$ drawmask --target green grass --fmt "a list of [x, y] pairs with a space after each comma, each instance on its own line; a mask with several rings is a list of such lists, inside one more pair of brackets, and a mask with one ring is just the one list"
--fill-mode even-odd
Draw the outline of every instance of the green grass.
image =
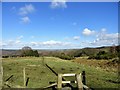
[[[5, 81], [9, 76], [14, 75], [8, 82], [11, 87], [16, 88], [24, 87], [23, 84], [23, 69], [25, 66], [26, 70], [26, 77], [27, 77], [31, 78], [29, 79], [28, 88], [42, 88], [46, 86], [48, 86], [50, 81], [54, 81], [57, 82], [57, 76], [48, 69], [44, 64], [45, 63], [49, 65], [52, 69], [58, 73], [81, 73], [83, 70], [87, 72], [86, 73], [87, 86], [94, 88], [117, 88], [118, 86], [118, 84], [110, 82], [109, 81], [109, 80], [113, 81], [117, 81], [118, 76], [117, 73], [110, 71], [112, 72], [105, 72], [103, 69], [99, 68], [95, 68], [94, 66], [90, 66], [82, 64], [79, 64], [71, 61], [58, 59], [59, 58], [49, 57], [45, 57], [44, 59], [44, 63], [41, 57], [26, 57], [24, 58], [11, 58], [3, 59], [3, 67], [4, 71], [3, 80], [3, 84], [5, 83]], [[27, 65], [38, 65], [40, 66], [32, 67]], [[74, 78], [65, 78], [68, 80], [74, 80]], [[2, 86], [7, 87], [6, 85], [5, 85]]]

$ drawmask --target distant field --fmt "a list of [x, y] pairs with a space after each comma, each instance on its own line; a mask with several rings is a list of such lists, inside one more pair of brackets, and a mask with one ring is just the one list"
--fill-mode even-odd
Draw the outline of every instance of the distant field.
[[[45, 57], [43, 62], [43, 58], [39, 57], [27, 57], [23, 58], [11, 58], [3, 59], [3, 66], [4, 70], [3, 81], [3, 87], [9, 87], [5, 85], [4, 84], [5, 80], [12, 75], [14, 76], [8, 81], [8, 84], [13, 88], [20, 88], [24, 87], [23, 84], [23, 69], [25, 66], [26, 70], [26, 77], [29, 77], [30, 79], [28, 83], [28, 87], [26, 88], [42, 88], [46, 86], [48, 86], [50, 81], [57, 81], [57, 76], [56, 76], [44, 65], [45, 63], [47, 64], [54, 70], [58, 73], [79, 73], [83, 71], [84, 70], [86, 71], [86, 75], [87, 85], [88, 86], [92, 88], [118, 88], [117, 80], [118, 76], [117, 72], [113, 71], [114, 70], [108, 71], [104, 70], [99, 67], [91, 66], [88, 64], [82, 63], [82, 61], [79, 62], [81, 63], [78, 63], [74, 60], [68, 61], [70, 60], [62, 60], [57, 58], [51, 57]], [[72, 80], [75, 78], [65, 78], [68, 79]], [[37, 66], [38, 65], [40, 66]], [[117, 67], [116, 68], [117, 70]]]

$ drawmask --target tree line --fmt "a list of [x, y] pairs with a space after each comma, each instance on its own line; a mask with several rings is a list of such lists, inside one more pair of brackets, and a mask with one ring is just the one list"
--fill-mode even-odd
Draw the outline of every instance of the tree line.
[[[39, 54], [37, 50], [32, 50], [32, 48], [27, 46], [25, 47], [24, 47], [20, 50], [18, 51], [20, 52], [19, 55], [11, 55], [11, 57], [17, 57], [17, 56], [21, 57], [32, 56], [36, 57], [43, 56], [51, 56], [60, 58], [66, 60], [71, 60], [77, 57], [89, 56], [88, 57], [88, 59], [98, 59], [96, 60], [105, 59], [111, 59], [116, 57], [120, 57], [120, 46], [105, 47], [95, 48], [87, 48], [81, 49], [65, 50], [59, 50], [53, 51], [55, 50], [51, 51], [47, 50], [49, 51], [39, 51]], [[8, 56], [3, 56], [3, 58], [6, 58], [10, 56]]]

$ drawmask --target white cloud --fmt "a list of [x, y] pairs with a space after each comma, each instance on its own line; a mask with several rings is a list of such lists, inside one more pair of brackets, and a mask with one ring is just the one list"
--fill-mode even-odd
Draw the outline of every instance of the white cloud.
[[20, 49], [24, 46], [29, 46], [33, 48], [40, 48], [45, 49], [43, 48], [52, 49], [58, 49], [62, 48], [60, 49], [65, 48], [69, 48], [73, 46], [71, 42], [64, 42], [52, 40], [40, 42], [34, 42], [36, 41], [28, 42], [24, 42], [19, 39], [14, 39], [16, 40], [8, 40], [3, 42], [2, 45], [0, 42], [1, 48], [2, 46], [5, 50], [5, 48], [9, 49], [12, 48], [10, 49], [19, 48]]
[[39, 46], [39, 43], [35, 42], [31, 42], [29, 43], [33, 46]]
[[19, 40], [9, 40], [7, 41], [2, 43], [2, 46], [5, 47], [15, 47], [20, 45], [21, 43], [21, 41]]
[[101, 30], [102, 32], [106, 32], [108, 30], [106, 28], [102, 28]]
[[15, 43], [16, 44], [18, 44], [22, 42], [20, 40], [16, 40]]
[[52, 0], [50, 7], [53, 8], [67, 8], [66, 1], [68, 0]]
[[21, 23], [25, 23], [26, 24], [31, 22], [30, 18], [27, 16], [21, 18]]
[[91, 30], [85, 29], [84, 28], [83, 34], [86, 35], [91, 35], [95, 34], [96, 35], [96, 39], [95, 37], [93, 41], [92, 41], [85, 42], [83, 43], [87, 45], [83, 45], [82, 43], [80, 43], [84, 46], [88, 45], [86, 46], [90, 47], [89, 46], [95, 47], [98, 46], [96, 47], [100, 46], [98, 47], [103, 46], [110, 46], [114, 44], [115, 45], [120, 45], [120, 33], [107, 33], [107, 29], [106, 28], [102, 28], [100, 32], [96, 32]]
[[115, 33], [109, 34], [103, 33], [105, 34], [101, 34], [96, 38], [97, 39], [92, 42], [91, 41], [91, 45], [100, 46], [111, 45], [116, 44], [114, 45], [118, 45], [118, 43], [120, 39], [120, 34], [119, 33]]
[[22, 41], [20, 40], [24, 37], [23, 36], [22, 34], [21, 36], [17, 37], [16, 38], [11, 40], [3, 41], [1, 45], [3, 48], [6, 48], [11, 49], [9, 48], [13, 49], [17, 47], [20, 47], [24, 45]]
[[63, 42], [59, 41], [49, 40], [50, 41], [40, 42], [30, 42], [30, 45], [35, 47], [42, 48], [67, 48], [71, 46], [71, 43], [69, 42]]
[[59, 41], [49, 40], [51, 41], [42, 42], [43, 45], [58, 45], [62, 43]]
[[27, 5], [26, 5], [20, 8], [19, 11], [19, 15], [27, 15], [34, 12], [35, 10], [34, 6], [31, 4]]
[[[18, 14], [23, 17], [20, 18], [20, 22], [22, 23], [26, 23], [24, 24], [28, 23], [27, 24], [31, 22], [30, 18], [28, 17], [29, 15], [30, 14], [36, 11], [35, 7], [31, 4], [27, 4], [24, 6], [19, 8], [19, 10]], [[13, 8], [14, 10], [14, 7]]]
[[68, 42], [64, 42], [51, 40], [49, 41], [42, 42], [39, 44], [43, 45], [47, 45], [48, 47], [48, 45], [53, 46], [65, 46], [71, 44]]
[[[118, 45], [118, 40], [120, 40], [120, 33], [106, 33], [102, 34], [97, 37], [92, 41], [86, 40], [88, 41], [83, 40], [85, 41], [81, 41], [77, 43], [76, 43], [65, 41], [61, 41], [51, 40], [39, 42], [39, 41], [23, 42], [22, 40], [23, 36], [22, 35], [13, 40], [9, 40], [1, 42], [0, 43], [0, 47], [7, 48], [9, 49], [10, 47], [11, 49], [18, 48], [20, 49], [24, 46], [29, 46], [33, 48], [42, 49], [62, 49], [77, 48], [92, 47], [103, 46], [107, 46], [114, 45], [112, 44]], [[79, 40], [80, 38], [79, 36], [75, 36], [72, 38], [70, 39]]]
[[74, 36], [73, 39], [75, 40], [79, 40], [80, 38], [80, 36]]
[[82, 34], [87, 36], [95, 34], [95, 31], [91, 30], [87, 28], [85, 28], [82, 33]]

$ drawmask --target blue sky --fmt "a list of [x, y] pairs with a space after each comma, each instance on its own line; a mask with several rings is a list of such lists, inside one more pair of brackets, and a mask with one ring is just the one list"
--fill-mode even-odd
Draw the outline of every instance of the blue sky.
[[115, 44], [117, 45], [118, 43], [118, 3], [116, 2], [95, 2], [64, 2], [66, 1], [61, 2], [57, 2], [53, 1], [54, 2], [36, 2], [38, 3], [32, 2], [10, 2], [12, 3], [4, 2], [2, 4], [2, 48], [5, 49], [20, 49], [24, 46], [29, 46], [33, 48], [34, 49], [68, 49], [79, 48], [90, 47], [107, 46]]

